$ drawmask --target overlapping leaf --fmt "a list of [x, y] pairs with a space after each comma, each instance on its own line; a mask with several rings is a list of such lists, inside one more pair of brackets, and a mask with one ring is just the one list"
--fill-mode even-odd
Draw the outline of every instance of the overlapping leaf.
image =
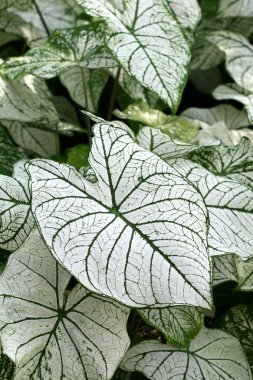
[[253, 372], [253, 312], [252, 305], [238, 305], [238, 306], [231, 308], [228, 312], [223, 315], [217, 324], [219, 327], [235, 337], [239, 340], [248, 360], [252, 374]]
[[138, 146], [132, 139], [125, 126], [120, 128], [120, 123], [110, 124], [100, 123], [95, 126], [90, 162], [92, 168], [98, 180], [98, 183], [90, 183], [84, 179], [72, 168], [52, 162], [41, 160], [33, 160], [28, 167], [31, 178], [33, 211], [44, 238], [55, 256], [83, 285], [92, 290], [112, 297], [128, 305], [137, 307], [176, 304], [200, 305], [210, 307], [210, 266], [206, 243], [206, 210], [201, 197], [183, 177], [158, 157]]
[[[153, 91], [167, 103], [174, 112], [177, 109], [186, 80], [187, 68], [190, 59], [191, 43], [189, 38], [189, 34], [184, 31], [170, 3], [164, 0], [130, 0], [125, 3], [124, 12], [121, 12], [114, 7], [112, 3], [108, 1], [91, 0], [77, 0], [78, 4], [82, 5], [87, 13], [103, 19], [107, 26], [106, 40], [109, 47], [123, 68], [132, 76], [136, 78], [139, 82]], [[189, 24], [195, 24], [196, 15], [195, 12], [190, 12], [190, 19]], [[179, 12], [185, 19], [185, 12], [180, 12], [183, 7], [179, 2], [171, 2], [174, 7], [177, 5], [180, 7]]]
[[166, 338], [169, 342], [178, 346], [187, 346], [192, 339], [196, 336], [203, 326], [203, 314], [201, 310], [197, 308], [184, 306], [185, 307], [171, 307], [159, 309], [143, 309], [139, 310], [140, 315], [150, 324], [162, 332]]
[[225, 255], [221, 256], [217, 256], [213, 257], [213, 285], [218, 285], [225, 282], [229, 281], [233, 281], [237, 282], [238, 278], [236, 268], [236, 260], [237, 258], [232, 255]]
[[0, 247], [9, 250], [15, 250], [22, 244], [30, 232], [34, 225], [34, 220], [30, 208], [30, 197], [28, 193], [28, 179], [25, 175], [22, 168], [22, 164], [16, 163], [14, 170], [14, 178], [1, 175], [0, 178]]
[[115, 66], [115, 61], [111, 58], [111, 54], [104, 48], [104, 31], [100, 24], [93, 23], [71, 29], [59, 30], [55, 31], [50, 38], [45, 46], [31, 50], [24, 56], [14, 58], [10, 58], [2, 67], [0, 71], [12, 79], [25, 74], [32, 74], [44, 78], [50, 78], [56, 76], [73, 67], [77, 66], [94, 68]]
[[1, 338], [4, 352], [16, 363], [14, 379], [19, 380], [27, 379], [42, 380], [50, 379], [59, 380], [64, 378], [73, 380], [88, 379], [86, 380], [111, 379], [129, 344], [129, 340], [126, 330], [126, 324], [129, 310], [121, 306], [92, 295], [78, 284], [71, 292], [66, 289], [71, 276], [57, 263], [43, 242], [36, 229], [29, 236], [20, 249], [12, 255], [4, 273], [1, 278], [0, 291], [1, 308], [0, 313]]
[[97, 112], [99, 100], [108, 78], [108, 74], [104, 71], [100, 70], [90, 70], [86, 68], [80, 67], [74, 67], [64, 72], [60, 77], [62, 83], [68, 90], [70, 95], [74, 101], [82, 107], [87, 109], [91, 112]]
[[210, 330], [204, 329], [191, 343], [188, 349], [184, 350], [156, 341], [146, 341], [132, 347], [127, 353], [121, 364], [122, 368], [127, 371], [136, 371], [141, 372], [150, 379], [158, 380], [187, 379], [195, 379], [204, 380], [208, 379], [225, 380], [236, 380], [241, 379], [248, 380], [252, 379], [249, 366], [239, 343], [234, 337], [220, 330]]

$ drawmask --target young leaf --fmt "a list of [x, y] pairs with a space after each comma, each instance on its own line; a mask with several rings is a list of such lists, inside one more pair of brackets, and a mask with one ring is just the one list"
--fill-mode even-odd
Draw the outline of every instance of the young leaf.
[[[119, 11], [108, 1], [92, 0], [77, 0], [77, 3], [83, 6], [85, 11], [91, 15], [103, 19], [107, 26], [106, 39], [109, 47], [122, 67], [130, 75], [136, 78], [141, 84], [154, 92], [169, 105], [173, 112], [177, 110], [186, 81], [187, 71], [187, 67], [190, 59], [191, 43], [189, 36], [182, 27], [173, 9], [177, 3], [182, 10], [183, 6], [178, 2], [168, 2], [164, 0], [129, 0], [125, 2], [124, 13]], [[195, 12], [190, 12], [192, 23], [195, 24], [197, 18]], [[196, 6], [195, 11], [199, 8]]]
[[5, 120], [13, 120], [23, 122], [43, 122], [46, 124], [52, 124], [58, 121], [58, 115], [51, 101], [47, 87], [43, 81], [31, 75], [28, 75], [19, 80], [11, 81], [0, 76], [0, 119]]
[[16, 164], [14, 168], [14, 178], [0, 175], [0, 247], [9, 250], [15, 250], [22, 244], [34, 226], [34, 220], [30, 208], [30, 197], [27, 191], [28, 184], [28, 180], [20, 170], [20, 165]]
[[212, 33], [209, 38], [211, 42], [216, 44], [220, 50], [224, 52], [226, 56], [226, 67], [229, 73], [238, 85], [251, 92], [253, 92], [253, 48], [249, 41], [243, 36], [233, 32], [219, 31], [221, 32]]
[[32, 160], [28, 167], [32, 183], [32, 197], [33, 211], [43, 236], [56, 258], [85, 286], [91, 290], [112, 297], [130, 306], [141, 307], [150, 305], [157, 306], [175, 304], [185, 304], [210, 307], [210, 264], [206, 244], [206, 210], [202, 202], [202, 198], [184, 178], [158, 157], [138, 146], [131, 137], [126, 126], [120, 127], [123, 123], [99, 123], [94, 128], [94, 136], [89, 162], [97, 178], [97, 183], [91, 183], [84, 179], [71, 167], [44, 160]]
[[214, 90], [213, 95], [216, 99], [221, 100], [232, 99], [237, 101], [243, 104], [247, 113], [248, 119], [251, 124], [253, 124], [253, 96], [252, 92], [246, 90], [234, 83], [230, 84], [222, 85], [219, 86]]
[[252, 379], [249, 366], [239, 343], [234, 337], [220, 330], [213, 330], [203, 329], [201, 333], [192, 341], [188, 349], [179, 349], [168, 344], [162, 344], [157, 341], [146, 341], [138, 344], [129, 349], [125, 357], [121, 363], [121, 368], [127, 371], [136, 371], [141, 372], [150, 379], [156, 380], [189, 379], [194, 379], [205, 380], [209, 379], [226, 380], [237, 380], [239, 379], [248, 380]]
[[10, 58], [7, 62], [2, 65], [0, 69], [2, 73], [13, 79], [21, 75], [32, 74], [47, 79], [58, 75], [71, 68], [76, 66], [93, 68], [106, 67], [112, 67], [116, 65], [115, 60], [111, 58], [111, 55], [104, 46], [104, 31], [100, 23], [93, 23], [70, 29], [60, 30], [56, 30], [49, 39], [46, 45], [40, 48], [35, 48], [29, 51], [25, 56]]
[[17, 148], [13, 143], [2, 125], [0, 125], [0, 173], [4, 175], [11, 175], [13, 170], [13, 166], [15, 162], [21, 159], [25, 158], [25, 155], [20, 148]]
[[188, 307], [186, 306], [182, 307], [169, 307], [160, 309], [143, 309], [139, 310], [139, 314], [150, 324], [162, 332], [168, 341], [172, 344], [180, 346], [187, 346], [190, 342], [199, 332], [203, 326], [203, 314], [201, 309], [193, 307]]
[[253, 310], [252, 305], [239, 305], [232, 308], [226, 313], [223, 315], [217, 324], [219, 327], [235, 337], [239, 340], [248, 360], [252, 374], [253, 372]]
[[83, 108], [87, 109], [91, 112], [98, 113], [98, 105], [101, 94], [105, 86], [108, 79], [108, 75], [105, 71], [101, 70], [91, 70], [86, 68], [80, 67], [74, 67], [64, 72], [60, 77], [62, 84], [68, 89], [69, 93], [73, 100]]
[[129, 340], [126, 330], [126, 324], [129, 311], [124, 307], [102, 299], [93, 295], [78, 284], [70, 293], [66, 288], [71, 277], [55, 260], [43, 242], [38, 232], [34, 230], [29, 236], [20, 249], [11, 256], [5, 271], [1, 278], [0, 291], [1, 308], [0, 313], [1, 338], [4, 352], [16, 363], [15, 380], [31, 379], [38, 380], [50, 379], [59, 380], [64, 378], [73, 380], [88, 379], [86, 380], [110, 379], [129, 345]]

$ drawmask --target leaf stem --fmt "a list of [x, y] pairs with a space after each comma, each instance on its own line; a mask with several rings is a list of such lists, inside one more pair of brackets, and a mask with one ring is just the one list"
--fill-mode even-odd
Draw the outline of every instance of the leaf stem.
[[[83, 69], [81, 68], [80, 67], [82, 82], [83, 86], [84, 102], [84, 109], [87, 111], [89, 111], [88, 106], [88, 97], [86, 85], [84, 75]], [[92, 140], [91, 126], [90, 119], [87, 115], [83, 115], [84, 120], [87, 128], [88, 136], [88, 140], [90, 148], [91, 148]]]
[[117, 70], [116, 76], [115, 78], [113, 87], [111, 95], [110, 102], [108, 110], [107, 119], [109, 121], [111, 121], [112, 117], [113, 110], [115, 105], [116, 98], [118, 90], [119, 80], [120, 75], [121, 71], [121, 70], [120, 66]]
[[32, 0], [33, 3], [39, 16], [42, 23], [48, 36], [49, 38], [50, 36], [50, 31], [47, 25], [40, 9], [36, 2], [36, 0]]

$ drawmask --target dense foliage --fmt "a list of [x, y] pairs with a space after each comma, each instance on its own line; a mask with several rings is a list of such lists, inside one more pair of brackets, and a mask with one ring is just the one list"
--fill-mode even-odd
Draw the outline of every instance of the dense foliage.
[[139, 379], [166, 380], [252, 379], [253, 367], [253, 132], [253, 2], [248, 0], [101, 0], [0, 0], [0, 316], [0, 378], [7, 380], [108, 380]]

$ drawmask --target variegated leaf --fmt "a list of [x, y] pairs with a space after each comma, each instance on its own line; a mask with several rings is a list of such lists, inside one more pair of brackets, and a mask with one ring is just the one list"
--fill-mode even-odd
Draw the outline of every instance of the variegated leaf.
[[13, 380], [13, 376], [15, 368], [14, 363], [4, 354], [3, 353], [1, 347], [0, 348], [0, 376], [1, 380]]
[[229, 281], [233, 281], [237, 282], [238, 278], [237, 276], [236, 265], [236, 260], [237, 258], [230, 254], [229, 255], [217, 256], [213, 257], [213, 284], [214, 286]]
[[91, 70], [86, 68], [80, 67], [74, 67], [64, 72], [60, 77], [62, 84], [68, 89], [69, 93], [73, 100], [83, 108], [87, 109], [91, 112], [98, 112], [98, 105], [101, 94], [105, 86], [108, 79], [108, 75], [105, 71], [99, 70]]
[[37, 230], [34, 230], [17, 252], [12, 255], [1, 278], [0, 291], [0, 327], [3, 350], [16, 364], [14, 379], [19, 380], [29, 379], [38, 380], [59, 380], [64, 378], [74, 380], [86, 379], [91, 380], [101, 379], [105, 380], [111, 378], [129, 345], [129, 340], [126, 330], [126, 326], [129, 310], [124, 307], [102, 299], [93, 295], [79, 285], [70, 291], [66, 289], [71, 277], [55, 260], [42, 240]]
[[[172, 3], [165, 0], [129, 0], [125, 2], [124, 12], [121, 13], [110, 1], [90, 0], [78, 0], [77, 3], [83, 6], [85, 11], [91, 15], [103, 19], [107, 26], [106, 40], [109, 47], [123, 68], [130, 75], [136, 78], [140, 83], [154, 92], [162, 99], [166, 102], [173, 111], [177, 109], [186, 80], [187, 68], [190, 59], [191, 43], [189, 36], [182, 27], [176, 14], [172, 9], [179, 5], [179, 12], [185, 20], [185, 13], [180, 11], [183, 7], [182, 2], [173, 1]], [[197, 17], [195, 12], [190, 12], [191, 17], [189, 22], [194, 24]]]
[[216, 88], [213, 93], [213, 95], [216, 99], [221, 100], [233, 99], [243, 104], [247, 113], [248, 119], [251, 124], [253, 124], [253, 94], [234, 83], [231, 84], [221, 85]]
[[25, 175], [22, 169], [22, 165], [20, 166], [18, 162], [14, 168], [14, 178], [1, 175], [0, 178], [0, 247], [9, 250], [15, 250], [22, 244], [34, 226], [34, 220], [30, 208], [30, 196], [27, 189], [28, 187], [28, 179]]
[[239, 259], [241, 258], [236, 258], [235, 262], [238, 280], [238, 284], [237, 289], [242, 291], [251, 292], [253, 291], [253, 259], [252, 259], [245, 261]]
[[19, 160], [25, 158], [25, 155], [23, 151], [19, 148], [17, 148], [11, 140], [4, 128], [0, 123], [0, 174], [7, 175], [11, 175], [13, 170], [13, 165]]
[[24, 10], [31, 8], [32, 2], [32, 0], [1, 0], [0, 5], [0, 10], [5, 9], [9, 7], [13, 6], [19, 9]]
[[240, 379], [247, 380], [252, 380], [251, 372], [244, 353], [237, 339], [230, 335], [220, 330], [212, 330], [204, 329], [191, 343], [188, 349], [179, 349], [167, 344], [162, 344], [157, 341], [145, 341], [132, 347], [127, 353], [121, 364], [122, 369], [129, 371], [136, 371], [141, 372], [151, 380], [175, 380], [192, 379], [205, 380], [209, 379], [222, 380], [236, 380]]
[[210, 264], [206, 244], [206, 210], [201, 197], [195, 190], [180, 174], [155, 155], [138, 146], [131, 137], [126, 126], [121, 123], [98, 123], [94, 129], [94, 136], [89, 162], [99, 182], [91, 183], [84, 179], [71, 167], [44, 160], [32, 160], [28, 167], [32, 185], [32, 205], [34, 214], [43, 236], [56, 258], [85, 286], [91, 290], [114, 298], [130, 306], [141, 307], [149, 305], [155, 306], [181, 304], [198, 305], [209, 307], [211, 302], [210, 293]]
[[251, 0], [220, 0], [219, 3], [218, 13], [218, 17], [236, 17], [240, 16], [249, 17], [253, 17], [253, 5]]
[[28, 75], [20, 80], [13, 81], [0, 77], [0, 119], [5, 120], [13, 120], [23, 122], [43, 122], [46, 124], [52, 124], [58, 121], [58, 115], [51, 101], [48, 90], [43, 80], [41, 80], [31, 75]]
[[204, 317], [203, 313], [201, 309], [194, 307], [180, 306], [178, 307], [170, 307], [158, 309], [143, 309], [139, 310], [140, 315], [151, 325], [161, 331], [169, 342], [178, 346], [187, 346], [190, 342], [199, 332], [203, 326], [203, 321]]
[[251, 373], [253, 373], [253, 310], [252, 305], [239, 305], [232, 308], [222, 316], [217, 324], [220, 328], [227, 332], [239, 340], [242, 348], [244, 351], [251, 369]]
[[[51, 78], [60, 74], [67, 70], [77, 66], [93, 68], [106, 67], [112, 67], [116, 65], [115, 60], [111, 58], [111, 55], [104, 46], [104, 31], [99, 23], [93, 23], [71, 29], [59, 30], [55, 31], [49, 39], [46, 45], [40, 48], [35, 48], [31, 50], [24, 56], [11, 58], [0, 67], [0, 71], [11, 79], [13, 79], [21, 75], [32, 74], [46, 79]], [[81, 79], [81, 83], [85, 84], [85, 79]]]

